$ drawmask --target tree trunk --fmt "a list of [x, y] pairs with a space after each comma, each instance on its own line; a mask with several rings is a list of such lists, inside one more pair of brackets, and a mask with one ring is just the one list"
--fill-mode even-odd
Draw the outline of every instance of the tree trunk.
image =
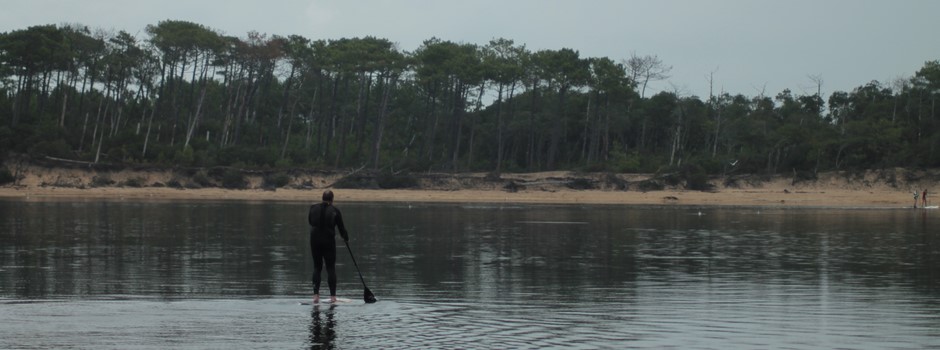
[[466, 100], [464, 91], [466, 90], [462, 82], [457, 84], [455, 90], [452, 113], [454, 117], [455, 129], [454, 146], [452, 156], [452, 169], [455, 174], [459, 170], [458, 161], [462, 138], [462, 127], [463, 123], [462, 119], [464, 112], [464, 101]]
[[282, 99], [278, 110], [277, 128], [280, 129], [283, 115], [283, 111], [287, 103], [289, 94], [292, 86], [293, 80], [296, 70], [296, 66], [292, 64], [291, 69], [289, 76], [285, 82], [285, 86], [284, 91], [282, 95]]
[[557, 114], [556, 116], [557, 120], [553, 124], [551, 132], [548, 154], [547, 165], [546, 163], [547, 168], [551, 170], [555, 168], [557, 159], [559, 155], [560, 142], [562, 137], [564, 121], [565, 99], [567, 91], [567, 87], [562, 87], [559, 89], [558, 106]]
[[590, 130], [589, 126], [590, 124], [590, 115], [591, 111], [592, 95], [596, 98], [597, 93], [595, 92], [592, 94], [588, 94], [588, 98], [587, 103], [585, 114], [584, 125], [582, 133], [581, 158], [589, 162], [590, 160], [588, 154], [588, 142]]
[[325, 140], [323, 154], [325, 160], [330, 156], [330, 148], [335, 132], [337, 120], [338, 97], [339, 81], [339, 74], [337, 73], [333, 80], [331, 95], [331, 100], [329, 116], [329, 124]]
[[397, 81], [397, 75], [393, 75], [386, 78], [385, 88], [383, 92], [381, 106], [378, 117], [376, 121], [375, 134], [373, 148], [373, 169], [378, 170], [379, 168], [383, 134], [384, 130], [384, 123], [388, 109], [390, 92], [394, 87]]
[[314, 112], [316, 105], [316, 101], [319, 89], [319, 81], [318, 84], [315, 88], [311, 98], [310, 103], [309, 109], [307, 115], [307, 128], [304, 146], [305, 150], [309, 151], [311, 143], [313, 125], [316, 118]]
[[[88, 115], [86, 113], [85, 123], [83, 126], [83, 132], [80, 141], [79, 151], [82, 151], [84, 142], [86, 126], [87, 124]], [[104, 97], [99, 101], [98, 110], [96, 114], [96, 119], [100, 117], [101, 113], [102, 106], [104, 101]], [[97, 131], [98, 127], [96, 122], [93, 132], [92, 147], [93, 147], [96, 140], [95, 137], [97, 135]]]
[[477, 100], [475, 106], [474, 115], [476, 116], [471, 121], [471, 131], [469, 143], [468, 148], [468, 155], [467, 166], [469, 170], [471, 168], [473, 163], [474, 139], [477, 122], [480, 118], [480, 112], [482, 108], [482, 98], [485, 90], [486, 80], [483, 80], [480, 86]]
[[[338, 112], [336, 122], [336, 130], [338, 130], [340, 138], [339, 144], [335, 153], [334, 167], [339, 167], [345, 156], [347, 141], [347, 137], [352, 130], [346, 131], [343, 123], [348, 123], [348, 118], [342, 118], [346, 115]], [[341, 96], [345, 96], [348, 94], [350, 85], [348, 76], [343, 79], [343, 87]]]
[[149, 119], [147, 124], [147, 128], [145, 136], [145, 138], [141, 154], [141, 158], [145, 158], [150, 137], [151, 130], [154, 114], [156, 109], [155, 106], [151, 109]]
[[40, 90], [37, 99], [37, 103], [36, 117], [42, 119], [43, 115], [47, 98], [50, 75], [51, 75], [49, 71], [44, 71], [40, 79], [39, 85]]
[[281, 154], [279, 159], [285, 159], [286, 153], [290, 140], [290, 139], [294, 117], [294, 113], [297, 105], [299, 101], [299, 96], [292, 104], [288, 116], [289, 120], [286, 134], [284, 138], [284, 141]]
[[89, 113], [88, 114], [86, 111], [84, 120], [82, 126], [82, 131], [80, 139], [80, 143], [78, 151], [81, 152], [83, 149], [83, 145], [87, 128]]
[[604, 127], [601, 141], [602, 143], [601, 150], [601, 154], [604, 161], [609, 161], [610, 147], [611, 142], [610, 139], [610, 121], [611, 117], [610, 100], [610, 96], [609, 93], [605, 100]]
[[63, 93], [63, 100], [59, 123], [58, 122], [59, 127], [64, 127], [65, 118], [68, 102], [69, 93]]
[[104, 128], [102, 128], [101, 132], [101, 136], [98, 142], [98, 145], [96, 151], [94, 162], [94, 165], [98, 163], [100, 158], [101, 150], [104, 138]]
[[17, 79], [17, 86], [14, 93], [12, 105], [12, 113], [11, 126], [16, 126], [19, 120], [20, 114], [20, 100], [22, 99], [22, 95], [25, 93], [24, 89], [26, 85], [25, 81], [27, 77], [22, 76]]
[[186, 62], [185, 57], [182, 61], [182, 65], [180, 69], [180, 74], [176, 84], [174, 84], [174, 87], [171, 92], [173, 94], [172, 103], [172, 110], [174, 116], [171, 131], [170, 146], [172, 147], [175, 143], [176, 130], [179, 122], [180, 113], [179, 100], [179, 96], [180, 85], [182, 85], [185, 73]]
[[536, 160], [536, 136], [540, 133], [535, 132], [536, 128], [535, 123], [535, 116], [538, 110], [537, 107], [537, 81], [532, 81], [532, 94], [530, 106], [529, 121], [528, 145], [526, 152], [527, 167], [530, 171], [538, 169], [534, 167]]
[[501, 174], [501, 169], [503, 153], [503, 130], [504, 128], [502, 120], [502, 100], [504, 84], [500, 83], [498, 86], [498, 94], [496, 102], [495, 101], [496, 107], [497, 131], [496, 135], [497, 147], [497, 156], [495, 170], [495, 174], [498, 179]]
[[715, 158], [717, 153], [717, 146], [720, 134], [721, 120], [721, 107], [720, 104], [717, 110], [717, 118], [715, 132], [714, 140], [712, 150], [712, 158]]
[[365, 139], [365, 128], [367, 117], [368, 106], [371, 88], [371, 83], [373, 76], [373, 72], [369, 72], [367, 80], [364, 72], [360, 74], [360, 86], [357, 101], [357, 116], [355, 125], [356, 133], [356, 149], [354, 155], [354, 159], [359, 159]]
[[438, 104], [437, 101], [438, 82], [433, 83], [428, 83], [428, 96], [426, 100], [426, 104], [428, 112], [427, 125], [426, 131], [424, 137], [425, 138], [422, 153], [426, 155], [428, 161], [432, 161], [435, 143], [434, 142], [438, 121], [438, 117], [436, 109]]
[[676, 130], [673, 139], [670, 155], [670, 160], [669, 164], [670, 166], [674, 165], [675, 157], [680, 143], [681, 133], [682, 128], [681, 124], [676, 126]]
[[196, 125], [198, 124], [202, 113], [202, 108], [204, 101], [208, 84], [204, 82], [200, 92], [200, 95], [197, 104], [195, 114], [190, 123], [185, 140], [183, 148], [184, 150], [188, 147], [194, 133]]

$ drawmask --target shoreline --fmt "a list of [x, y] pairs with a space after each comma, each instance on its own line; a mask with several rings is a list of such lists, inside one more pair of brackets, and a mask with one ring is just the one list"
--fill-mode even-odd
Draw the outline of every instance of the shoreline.
[[[746, 207], [841, 208], [913, 208], [913, 200], [910, 194], [895, 190], [856, 190], [834, 189], [808, 191], [804, 190], [780, 190], [772, 188], [753, 188], [749, 189], [725, 189], [714, 192], [706, 192], [682, 190], [668, 190], [644, 192], [600, 190], [576, 190], [526, 191], [510, 192], [499, 190], [464, 189], [458, 190], [420, 190], [398, 189], [378, 190], [356, 189], [333, 189], [337, 203], [348, 202], [381, 203], [463, 203], [624, 205]], [[216, 188], [193, 189], [105, 187], [84, 189], [47, 187], [27, 187], [23, 188], [1, 187], [0, 199], [35, 201], [79, 200], [153, 200], [166, 201], [189, 200], [214, 201], [259, 201], [318, 202], [323, 189], [278, 189], [274, 191], [257, 189], [235, 190]]]
[[940, 180], [940, 170], [916, 171], [898, 168], [855, 172], [830, 172], [815, 174], [811, 180], [781, 175], [761, 176], [743, 174], [732, 176], [711, 176], [708, 180], [709, 191], [690, 190], [680, 181], [670, 183], [652, 174], [581, 173], [566, 171], [527, 173], [506, 173], [496, 177], [486, 173], [427, 173], [403, 175], [402, 189], [378, 189], [380, 176], [364, 173], [309, 170], [280, 171], [281, 182], [276, 186], [269, 183], [271, 175], [255, 171], [234, 171], [242, 179], [243, 189], [226, 189], [219, 169], [150, 169], [69, 167], [70, 166], [26, 164], [11, 168], [17, 179], [14, 183], [0, 186], [0, 199], [38, 201], [71, 200], [158, 200], [167, 201], [208, 200], [319, 202], [323, 189], [333, 189], [337, 202], [393, 203], [589, 204], [610, 205], [843, 208], [912, 208], [914, 204], [912, 194], [926, 189], [930, 193]]

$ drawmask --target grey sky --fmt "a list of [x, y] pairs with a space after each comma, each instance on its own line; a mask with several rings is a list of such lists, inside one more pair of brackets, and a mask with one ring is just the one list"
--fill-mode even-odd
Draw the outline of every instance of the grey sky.
[[165, 0], [155, 1], [103, 0], [3, 0], [0, 13], [0, 32], [41, 24], [80, 23], [95, 28], [125, 30], [145, 40], [144, 26], [168, 19], [188, 20], [208, 26], [226, 34], [244, 37], [248, 31], [283, 35], [298, 34], [315, 40], [372, 35], [399, 43], [401, 50], [414, 51], [423, 40], [433, 37], [460, 42], [483, 44], [496, 37], [510, 38], [532, 50], [570, 48], [578, 50], [583, 57], [605, 56], [618, 61], [634, 53], [656, 55], [673, 68], [670, 80], [650, 85], [653, 91], [678, 87], [681, 93], [708, 96], [708, 74], [714, 70], [715, 90], [754, 96], [762, 91], [772, 97], [787, 87], [799, 94], [816, 92], [809, 75], [822, 76], [824, 99], [834, 90], [849, 91], [874, 79], [886, 83], [900, 76], [912, 76], [926, 61], [940, 59], [940, 20], [940, 1], [926, 0], [785, 0], [668, 0], [628, 1], [606, 0], [484, 0], [462, 1], [428, 0], [279, 0], [259, 1], [237, 0]]

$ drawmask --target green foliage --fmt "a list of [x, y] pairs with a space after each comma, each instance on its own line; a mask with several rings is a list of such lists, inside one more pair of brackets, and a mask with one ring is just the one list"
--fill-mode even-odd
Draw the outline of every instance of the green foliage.
[[8, 184], [13, 182], [16, 180], [14, 176], [10, 171], [9, 169], [5, 168], [0, 168], [0, 186]]
[[704, 191], [711, 191], [715, 187], [709, 183], [709, 177], [704, 168], [700, 165], [688, 163], [679, 167], [668, 167], [663, 169], [654, 176], [654, 178], [639, 186], [651, 191], [660, 185], [667, 186], [681, 186], [689, 190]]
[[243, 189], [247, 188], [248, 183], [245, 178], [242, 172], [236, 169], [225, 169], [222, 175], [221, 183], [223, 188], [230, 189]]
[[0, 126], [0, 160], [2, 160], [6, 157], [7, 153], [11, 151], [13, 147], [13, 131], [7, 126]]
[[202, 187], [211, 187], [214, 185], [205, 170], [198, 170], [192, 177], [192, 182]]
[[687, 162], [690, 166], [686, 170], [690, 173], [713, 174], [719, 174], [724, 173], [726, 162], [722, 159], [705, 156], [697, 156], [692, 158]]
[[144, 186], [144, 181], [142, 178], [136, 177], [131, 177], [133, 178], [129, 178], [121, 183], [120, 185], [124, 187], [130, 187], [139, 188]]
[[419, 185], [417, 178], [408, 174], [394, 174], [387, 172], [383, 172], [377, 176], [376, 181], [379, 188], [386, 189], [391, 189], [414, 188], [418, 187]]
[[374, 176], [354, 175], [349, 175], [351, 176], [346, 176], [340, 179], [333, 184], [333, 188], [348, 189], [376, 189], [380, 188]]
[[267, 174], [263, 177], [262, 182], [262, 186], [266, 188], [280, 188], [286, 186], [290, 183], [290, 176], [285, 173], [277, 172], [279, 173], [273, 173]]
[[[887, 86], [874, 80], [851, 91], [834, 91], [827, 97], [788, 90], [754, 97], [726, 94], [702, 98], [666, 91], [647, 97], [645, 89], [651, 78], [642, 68], [667, 68], [657, 57], [583, 57], [576, 48], [532, 50], [503, 37], [479, 45], [431, 38], [413, 52], [401, 51], [392, 40], [373, 37], [311, 40], [298, 35], [266, 35], [253, 32], [241, 37], [229, 36], [197, 23], [169, 19], [147, 27], [142, 39], [122, 30], [101, 36], [80, 25], [43, 25], [0, 33], [0, 158], [11, 152], [42, 158], [48, 156], [92, 161], [100, 144], [104, 153], [100, 161], [179, 167], [225, 167], [281, 171], [294, 167], [325, 169], [369, 168], [378, 175], [344, 178], [339, 185], [363, 188], [406, 188], [416, 185], [408, 176], [393, 176], [380, 170], [514, 172], [576, 169], [589, 172], [652, 173], [665, 169], [657, 180], [638, 187], [680, 186], [707, 190], [707, 174], [765, 174], [899, 166], [940, 167], [940, 120], [935, 107], [940, 81], [940, 62], [928, 60], [912, 78]], [[186, 186], [205, 186], [224, 182], [225, 174], [210, 171]], [[280, 184], [279, 179], [265, 179], [266, 186]], [[233, 174], [229, 186], [242, 186]]]
[[41, 141], [29, 148], [27, 154], [34, 159], [41, 159], [47, 156], [63, 158], [67, 158], [70, 157], [70, 147], [65, 140], [57, 139], [58, 140]]
[[616, 174], [610, 173], [605, 174], [605, 181], [608, 185], [617, 190], [625, 191], [629, 189], [629, 182], [622, 179], [616, 176]]
[[795, 184], [802, 182], [809, 182], [816, 181], [817, 177], [816, 173], [809, 171], [794, 171], [792, 183]]
[[620, 173], [634, 173], [641, 172], [641, 165], [642, 157], [636, 152], [627, 153], [623, 152], [618, 149], [613, 152], [612, 153], [611, 167], [613, 171]]
[[106, 187], [115, 184], [115, 181], [111, 179], [110, 175], [106, 174], [100, 174], [102, 175], [97, 175], [92, 178], [91, 187]]
[[193, 166], [195, 160], [194, 156], [194, 152], [192, 148], [187, 146], [182, 150], [176, 152], [174, 156], [174, 161], [177, 165], [189, 167], [187, 166]]
[[284, 159], [280, 159], [275, 162], [274, 167], [280, 169], [289, 168], [293, 166], [293, 162], [290, 158], [286, 158]]
[[643, 192], [656, 191], [660, 191], [666, 188], [662, 181], [654, 179], [648, 179], [638, 182], [636, 186], [637, 190]]
[[166, 186], [172, 188], [180, 189], [184, 188], [179, 178], [172, 178], [171, 180], [167, 182]]
[[128, 155], [124, 148], [125, 147], [114, 147], [109, 150], [108, 150], [107, 154], [110, 159], [114, 161], [125, 161]]
[[195, 166], [204, 167], [212, 167], [216, 165], [213, 157], [209, 150], [205, 150], [194, 151], [193, 158], [193, 162]]
[[577, 190], [589, 190], [597, 188], [597, 187], [592, 180], [584, 178], [575, 178], [566, 182], [566, 187]]
[[704, 168], [697, 165], [685, 165], [680, 171], [680, 175], [684, 180], [686, 189], [700, 191], [709, 191], [714, 190], [714, 186], [709, 183], [709, 178]]

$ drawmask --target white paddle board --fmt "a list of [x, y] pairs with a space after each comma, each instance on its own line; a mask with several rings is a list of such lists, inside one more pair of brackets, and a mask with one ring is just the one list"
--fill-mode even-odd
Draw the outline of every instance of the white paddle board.
[[337, 298], [337, 299], [335, 303], [331, 303], [328, 296], [325, 298], [321, 297], [319, 304], [315, 304], [310, 301], [301, 302], [298, 304], [303, 305], [324, 305], [337, 304], [350, 303], [354, 301], [352, 299], [344, 298]]

